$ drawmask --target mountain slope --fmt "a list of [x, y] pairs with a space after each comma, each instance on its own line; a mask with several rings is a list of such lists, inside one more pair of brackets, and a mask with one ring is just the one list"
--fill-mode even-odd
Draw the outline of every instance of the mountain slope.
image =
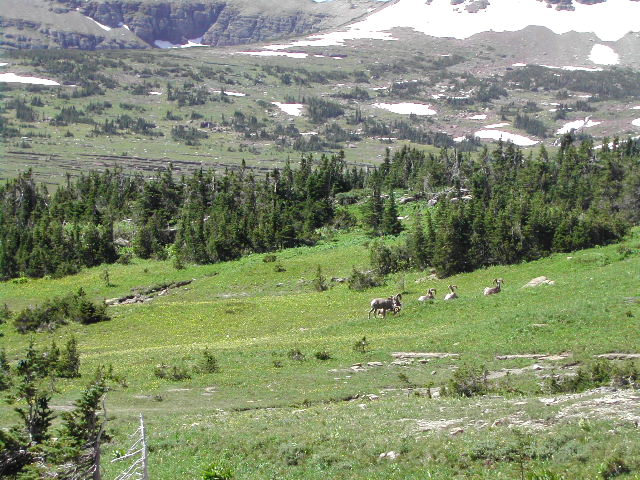
[[3, 34], [0, 45], [11, 48], [48, 48], [53, 47], [91, 49], [100, 48], [142, 48], [152, 46], [157, 40], [184, 45], [188, 40], [202, 37], [204, 44], [217, 46], [242, 44], [306, 34], [339, 26], [346, 22], [353, 21], [380, 6], [380, 2], [365, 0], [355, 2], [336, 0], [329, 3], [289, 0], [278, 2], [240, 0], [176, 1], [99, 1], [79, 2], [75, 0], [60, 0], [56, 3], [42, 0], [7, 0], [0, 5], [0, 24]]

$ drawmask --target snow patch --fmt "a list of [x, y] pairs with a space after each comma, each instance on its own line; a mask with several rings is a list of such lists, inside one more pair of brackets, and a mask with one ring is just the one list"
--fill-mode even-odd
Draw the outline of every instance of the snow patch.
[[192, 39], [188, 39], [186, 44], [174, 44], [168, 41], [162, 40], [156, 40], [153, 42], [156, 47], [164, 49], [173, 48], [183, 48], [198, 47], [209, 46], [201, 43], [204, 36], [202, 36]]
[[564, 126], [557, 130], [556, 134], [564, 134], [569, 133], [573, 130], [577, 130], [591, 127], [601, 124], [600, 122], [591, 121], [591, 117], [587, 117], [583, 120], [578, 120], [567, 123]]
[[568, 66], [564, 66], [560, 67], [558, 66], [544, 65], [539, 65], [545, 68], [562, 70], [567, 71], [585, 71], [596, 72], [603, 71], [603, 69], [602, 68], [594, 67], [590, 67]]
[[55, 86], [60, 85], [58, 82], [51, 80], [36, 77], [26, 76], [20, 76], [13, 73], [2, 73], [0, 76], [0, 82], [9, 83], [37, 84], [38, 85], [50, 85]]
[[521, 146], [532, 146], [540, 142], [527, 137], [498, 130], [481, 130], [474, 133], [475, 136], [482, 139], [500, 140], [501, 139], [504, 141], [510, 141], [516, 145]]
[[640, 110], [640, 106], [636, 106], [631, 108], [633, 109], [631, 110]]
[[601, 65], [615, 65], [619, 64], [619, 55], [610, 47], [605, 45], [599, 44], [595, 44], [592, 49], [589, 58], [593, 63]]
[[[237, 97], [243, 97], [247, 96], [247, 94], [238, 92], [226, 91], [227, 90], [224, 91], [225, 95]], [[212, 93], [219, 94], [222, 92], [219, 90], [213, 90]]]
[[112, 30], [112, 28], [106, 25], [104, 25], [91, 18], [91, 17], [86, 16], [84, 17], [90, 20], [103, 30], [108, 31]]
[[302, 110], [304, 106], [303, 104], [292, 103], [288, 103], [272, 102], [272, 104], [276, 106], [281, 110], [286, 113], [293, 116], [299, 116], [302, 114]]
[[473, 120], [485, 120], [487, 119], [487, 115], [485, 114], [478, 114], [468, 117], [468, 119]]
[[307, 58], [309, 54], [301, 52], [292, 52], [276, 51], [267, 50], [263, 51], [246, 51], [238, 52], [236, 53], [254, 56], [280, 56], [292, 58]]
[[427, 115], [435, 115], [437, 112], [430, 107], [432, 106], [425, 104], [412, 103], [406, 102], [394, 104], [382, 103], [377, 103], [373, 104], [374, 107], [384, 109], [394, 113], [402, 114], [406, 114]]
[[3, 67], [8, 65], [8, 63], [0, 63], [0, 67]]
[[149, 95], [162, 95], [162, 92], [155, 91], [151, 91], [150, 90]]
[[396, 40], [388, 31], [397, 28], [408, 28], [435, 37], [453, 37], [457, 39], [465, 39], [479, 33], [491, 31], [497, 32], [518, 31], [532, 25], [545, 26], [558, 35], [573, 31], [596, 34], [602, 41], [618, 41], [631, 31], [639, 31], [640, 2], [629, 0], [615, 0], [589, 5], [573, 2], [574, 11], [557, 10], [553, 8], [548, 8], [547, 3], [534, 0], [492, 0], [488, 6], [474, 14], [457, 5], [451, 5], [451, 0], [433, 0], [428, 3], [423, 0], [399, 0], [342, 30], [308, 37], [304, 40], [294, 42], [288, 45], [273, 45], [265, 48], [269, 50], [280, 50], [295, 46], [328, 46], [343, 45], [345, 41], [359, 39]]
[[638, 119], [636, 119], [631, 122], [632, 124], [632, 125], [640, 127], [640, 118]]
[[500, 123], [488, 125], [483, 128], [487, 129], [491, 129], [500, 128], [510, 125], [508, 122], [503, 122], [505, 123]]

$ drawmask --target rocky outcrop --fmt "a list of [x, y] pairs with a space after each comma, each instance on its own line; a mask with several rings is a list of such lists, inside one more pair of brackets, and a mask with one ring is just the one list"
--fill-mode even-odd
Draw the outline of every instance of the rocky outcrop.
[[244, 44], [296, 35], [303, 35], [319, 29], [323, 21], [330, 17], [319, 13], [299, 11], [295, 12], [283, 12], [271, 15], [262, 13], [248, 13], [235, 6], [229, 5], [224, 1], [184, 3], [161, 2], [147, 3], [138, 1], [122, 2], [117, 0], [104, 2], [94, 1], [80, 3], [75, 0], [63, 1], [68, 8], [78, 8], [82, 14], [104, 25], [114, 28], [125, 25], [141, 39], [150, 45], [156, 40], [164, 40], [176, 44], [186, 43], [189, 39], [203, 37], [202, 43], [214, 46], [223, 46]]

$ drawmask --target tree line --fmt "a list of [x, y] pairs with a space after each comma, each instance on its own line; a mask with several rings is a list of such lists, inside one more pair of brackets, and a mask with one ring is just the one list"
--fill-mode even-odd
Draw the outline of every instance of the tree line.
[[[476, 155], [443, 148], [437, 155], [406, 147], [386, 156], [381, 166], [369, 171], [347, 166], [343, 153], [317, 158], [304, 154], [296, 169], [289, 163], [258, 178], [246, 167], [218, 174], [203, 169], [177, 179], [170, 167], [145, 180], [141, 174], [129, 175], [118, 169], [83, 174], [50, 192], [36, 184], [30, 171], [0, 186], [0, 278], [7, 279], [23, 276], [66, 275], [101, 263], [126, 262], [134, 255], [143, 258], [173, 259], [178, 269], [185, 263], [208, 263], [232, 260], [248, 253], [265, 252], [316, 242], [318, 228], [329, 225], [339, 228], [364, 227], [374, 236], [397, 235], [402, 229], [393, 192], [403, 189], [430, 201], [431, 207], [414, 216], [404, 251], [395, 251], [396, 263], [412, 269], [431, 266], [446, 275], [491, 265], [533, 260], [554, 252], [564, 252], [617, 241], [640, 219], [640, 141], [613, 142], [597, 150], [589, 139], [579, 144], [567, 134], [556, 154], [550, 155], [543, 147], [526, 155], [514, 145], [501, 143]], [[356, 198], [366, 197], [359, 217], [352, 208], [339, 205], [339, 198], [348, 193]]]
[[405, 148], [386, 158], [382, 166], [371, 178], [372, 194], [365, 210], [369, 229], [379, 234], [392, 234], [401, 227], [391, 221], [393, 195], [389, 196], [386, 208], [379, 193], [384, 189], [407, 188], [437, 200], [437, 205], [416, 215], [405, 243], [386, 244], [377, 241], [371, 248], [372, 265], [381, 274], [404, 269], [434, 267], [440, 275], [450, 275], [496, 264], [510, 264], [537, 259], [555, 252], [566, 252], [614, 242], [622, 238], [631, 226], [640, 222], [640, 142], [631, 140], [622, 143], [615, 139], [610, 148], [607, 138], [602, 149], [596, 150], [590, 139], [577, 145], [571, 135], [566, 135], [557, 153], [551, 156], [542, 146], [534, 157], [533, 152], [527, 156], [514, 145], [501, 143], [491, 152], [486, 148], [477, 156], [444, 150], [436, 155]]

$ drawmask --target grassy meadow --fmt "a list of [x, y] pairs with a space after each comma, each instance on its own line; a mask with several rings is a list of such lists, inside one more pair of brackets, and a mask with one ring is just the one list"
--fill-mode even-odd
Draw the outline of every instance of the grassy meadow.
[[[637, 428], [640, 406], [633, 391], [595, 390], [555, 397], [546, 390], [544, 378], [551, 374], [570, 375], [576, 365], [589, 363], [594, 355], [615, 352], [638, 353], [640, 254], [640, 232], [636, 228], [623, 244], [555, 256], [527, 264], [491, 268], [444, 279], [431, 279], [426, 271], [388, 276], [386, 285], [359, 293], [332, 279], [348, 277], [353, 267], [368, 268], [368, 238], [358, 232], [330, 235], [318, 245], [281, 251], [273, 262], [265, 262], [265, 255], [250, 255], [237, 261], [175, 270], [169, 262], [135, 260], [131, 265], [109, 265], [110, 287], [103, 280], [105, 267], [96, 267], [65, 278], [0, 283], [0, 298], [13, 311], [83, 288], [91, 299], [100, 300], [128, 294], [132, 288], [189, 279], [193, 282], [143, 304], [108, 307], [113, 320], [93, 325], [70, 324], [52, 332], [20, 336], [10, 324], [0, 325], [1, 343], [13, 361], [32, 339], [41, 348], [55, 340], [60, 346], [73, 334], [80, 344], [82, 379], [56, 381], [52, 403], [58, 411], [69, 407], [98, 365], [110, 365], [127, 380], [106, 396], [112, 441], [104, 446], [104, 478], [114, 478], [123, 466], [107, 463], [114, 452], [126, 449], [140, 413], [144, 413], [149, 434], [151, 478], [201, 478], [202, 468], [213, 462], [231, 467], [237, 478], [293, 479], [496, 478], [606, 478], [608, 464], [622, 458], [629, 471], [619, 478], [639, 478], [640, 464]], [[447, 383], [460, 366], [484, 366], [490, 373], [511, 371], [492, 380], [492, 394], [470, 398], [438, 397], [437, 388]], [[385, 318], [367, 318], [370, 298], [404, 292], [402, 313]], [[441, 352], [460, 356], [394, 364], [393, 352]], [[192, 377], [179, 381], [158, 378], [153, 371], [160, 364], [183, 367]], [[218, 359], [220, 371], [205, 375], [195, 370], [205, 348]], [[525, 358], [498, 360], [495, 355], [571, 353], [559, 361]], [[502, 294], [484, 298], [482, 291], [496, 276], [506, 280]], [[319, 264], [331, 288], [319, 293], [311, 285]], [[18, 421], [7, 404], [0, 408], [0, 426], [6, 427]], [[528, 280], [543, 274], [557, 283], [523, 290]], [[429, 287], [438, 289], [438, 300], [428, 305], [416, 301]], [[441, 301], [449, 284], [458, 284], [460, 299], [450, 302]], [[352, 348], [364, 336], [369, 344], [363, 353]], [[379, 456], [394, 451], [398, 458]]]

